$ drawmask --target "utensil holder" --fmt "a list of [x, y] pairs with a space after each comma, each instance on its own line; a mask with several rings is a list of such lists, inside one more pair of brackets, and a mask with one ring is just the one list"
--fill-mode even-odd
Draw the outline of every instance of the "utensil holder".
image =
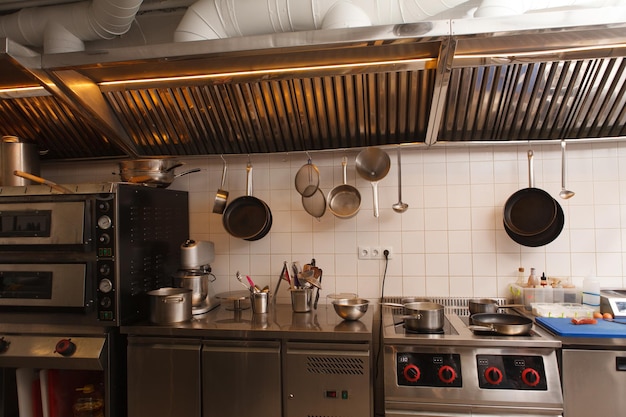
[[268, 312], [268, 308], [269, 294], [268, 292], [253, 292], [250, 297], [252, 310], [254, 314], [264, 314]]
[[312, 307], [313, 293], [312, 288], [301, 288], [299, 289], [294, 289], [290, 291], [291, 293], [292, 311], [300, 313], [310, 312]]

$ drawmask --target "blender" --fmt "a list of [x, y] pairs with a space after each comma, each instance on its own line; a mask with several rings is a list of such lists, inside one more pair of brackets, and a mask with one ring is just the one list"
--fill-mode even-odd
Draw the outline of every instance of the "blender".
[[173, 279], [174, 286], [185, 288], [192, 290], [192, 315], [201, 314], [209, 311], [221, 305], [212, 290], [210, 283], [215, 281], [215, 277], [211, 272], [210, 263], [215, 259], [214, 243], [209, 241], [196, 241], [188, 239], [181, 246], [181, 268], [174, 274]]

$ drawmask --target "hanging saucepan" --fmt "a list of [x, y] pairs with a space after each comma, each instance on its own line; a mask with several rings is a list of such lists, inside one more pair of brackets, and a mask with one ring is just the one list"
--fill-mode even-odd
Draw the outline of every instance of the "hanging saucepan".
[[546, 191], [534, 187], [533, 156], [533, 151], [529, 149], [528, 154], [529, 180], [529, 188], [519, 190], [509, 197], [504, 208], [504, 222], [508, 230], [520, 236], [535, 236], [549, 229], [553, 224], [557, 218], [558, 204]]
[[227, 206], [224, 212], [222, 220], [225, 230], [234, 237], [241, 238], [247, 240], [257, 240], [263, 237], [269, 232], [273, 220], [271, 212], [268, 206], [261, 200], [252, 196], [252, 166], [249, 162], [246, 169], [247, 175], [246, 195], [238, 197]]
[[471, 315], [471, 319], [473, 324], [467, 327], [473, 331], [495, 333], [493, 334], [510, 336], [525, 335], [531, 331], [533, 322], [530, 318], [512, 314], [484, 313]]
[[330, 212], [337, 217], [345, 219], [351, 218], [357, 214], [360, 208], [361, 200], [360, 192], [354, 187], [347, 184], [347, 159], [345, 156], [342, 160], [343, 178], [343, 183], [335, 187], [329, 192], [327, 200]]

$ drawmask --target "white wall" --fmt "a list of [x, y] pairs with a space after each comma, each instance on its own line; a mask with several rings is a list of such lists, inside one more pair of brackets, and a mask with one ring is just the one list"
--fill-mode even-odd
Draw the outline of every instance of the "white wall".
[[[215, 242], [217, 257], [212, 267], [217, 279], [215, 286], [217, 292], [242, 289], [233, 276], [236, 271], [251, 275], [256, 282], [274, 289], [284, 261], [306, 263], [313, 257], [324, 271], [322, 296], [337, 292], [354, 292], [366, 298], [380, 297], [384, 261], [358, 261], [356, 245], [393, 246], [393, 254], [387, 273], [384, 295], [473, 296], [508, 296], [507, 284], [515, 280], [518, 266], [533, 267], [549, 276], [570, 277], [579, 286], [585, 276], [597, 276], [604, 287], [624, 287], [623, 272], [626, 266], [626, 190], [626, 143], [612, 143], [568, 144], [568, 187], [577, 193], [571, 200], [560, 200], [560, 145], [532, 145], [535, 155], [535, 185], [553, 195], [564, 208], [566, 222], [562, 234], [551, 244], [538, 248], [523, 247], [513, 242], [502, 229], [502, 210], [507, 199], [516, 189], [528, 187], [527, 146], [444, 147], [403, 149], [403, 200], [411, 206], [405, 214], [394, 213], [390, 206], [397, 201], [397, 177], [395, 148], [388, 149], [392, 162], [391, 172], [379, 183], [381, 214], [379, 219], [373, 218], [371, 185], [356, 176], [354, 165], [356, 151], [313, 152], [311, 156], [321, 172], [321, 186], [326, 193], [341, 181], [341, 157], [349, 157], [348, 183], [358, 186], [363, 200], [359, 215], [349, 220], [336, 219], [329, 211], [319, 222], [302, 210], [300, 198], [293, 185], [295, 173], [307, 161], [304, 153], [251, 155], [254, 170], [254, 195], [269, 203], [275, 221], [269, 235], [254, 243], [233, 238], [224, 231], [220, 216], [212, 213], [214, 198], [221, 179], [221, 158], [212, 156], [187, 159], [184, 168], [201, 167], [200, 173], [179, 177], [171, 187], [190, 191], [191, 238]], [[43, 165], [42, 174], [55, 182], [68, 183], [117, 180], [117, 163], [90, 162], [78, 164], [56, 163]], [[229, 166], [227, 188], [230, 192], [229, 201], [244, 193], [246, 156], [225, 156]], [[279, 294], [279, 300], [287, 302], [284, 283]]]

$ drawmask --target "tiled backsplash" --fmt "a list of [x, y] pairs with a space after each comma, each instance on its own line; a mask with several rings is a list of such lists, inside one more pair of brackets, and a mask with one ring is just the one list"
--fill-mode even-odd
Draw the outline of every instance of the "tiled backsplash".
[[[219, 157], [196, 157], [182, 160], [187, 164], [178, 170], [200, 167], [200, 172], [177, 178], [171, 187], [190, 192], [191, 238], [215, 242], [216, 259], [212, 266], [217, 279], [214, 285], [217, 292], [242, 289], [234, 276], [238, 270], [253, 277], [258, 284], [274, 289], [284, 261], [306, 263], [314, 258], [323, 272], [321, 303], [332, 292], [353, 292], [367, 298], [380, 298], [385, 261], [357, 259], [357, 246], [393, 247], [383, 291], [385, 295], [466, 296], [507, 296], [508, 284], [516, 279], [518, 266], [533, 267], [549, 276], [570, 278], [579, 286], [585, 276], [598, 276], [603, 287], [622, 287], [626, 257], [623, 242], [626, 237], [626, 184], [626, 144], [617, 142], [589, 144], [568, 143], [567, 186], [577, 194], [568, 201], [557, 197], [561, 187], [560, 145], [533, 145], [535, 186], [546, 190], [562, 205], [565, 215], [565, 226], [560, 236], [551, 244], [537, 248], [521, 247], [507, 236], [502, 225], [503, 207], [509, 196], [519, 189], [528, 186], [527, 146], [484, 146], [417, 148], [402, 148], [403, 201], [410, 205], [404, 214], [395, 213], [390, 206], [398, 201], [396, 149], [387, 147], [392, 163], [391, 171], [379, 184], [380, 218], [373, 217], [372, 187], [355, 173], [356, 151], [311, 152], [310, 156], [321, 172], [321, 187], [326, 193], [342, 181], [341, 158], [348, 156], [348, 184], [356, 185], [362, 196], [361, 211], [352, 219], [337, 219], [329, 211], [318, 221], [304, 211], [294, 185], [295, 174], [308, 159], [304, 153], [260, 155], [250, 155], [253, 168], [253, 194], [270, 205], [274, 223], [269, 234], [259, 241], [250, 242], [230, 237], [222, 227], [222, 216], [211, 213], [216, 192], [220, 185], [222, 162]], [[108, 162], [44, 164], [41, 175], [60, 183], [119, 180], [117, 163]], [[245, 193], [245, 167], [249, 156], [224, 156], [228, 164], [226, 189], [230, 192], [229, 201]], [[287, 302], [286, 286], [282, 283], [278, 302]]]

